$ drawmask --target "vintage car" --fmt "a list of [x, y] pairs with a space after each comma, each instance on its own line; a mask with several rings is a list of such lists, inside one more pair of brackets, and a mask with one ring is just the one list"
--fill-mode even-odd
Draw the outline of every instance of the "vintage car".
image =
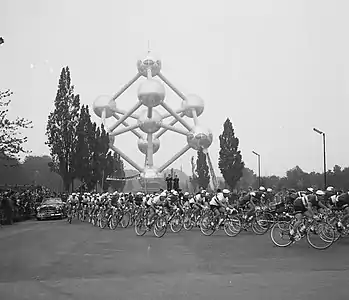
[[60, 198], [45, 198], [38, 207], [36, 216], [37, 220], [50, 219], [55, 219], [53, 218], [61, 219], [65, 217], [66, 217], [66, 213], [65, 204]]

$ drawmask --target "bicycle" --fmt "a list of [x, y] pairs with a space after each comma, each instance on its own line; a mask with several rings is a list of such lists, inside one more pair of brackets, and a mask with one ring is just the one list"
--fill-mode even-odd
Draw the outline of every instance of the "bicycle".
[[[271, 239], [274, 244], [278, 247], [287, 247], [305, 238], [310, 246], [315, 249], [320, 250], [324, 250], [330, 247], [335, 241], [335, 230], [330, 224], [323, 220], [319, 218], [311, 218], [303, 217], [301, 225], [297, 228], [304, 228], [301, 230], [297, 229], [296, 235], [291, 235], [291, 229], [294, 228], [294, 225], [297, 220], [294, 216], [290, 221], [280, 221], [274, 224], [271, 229], [270, 234]], [[317, 245], [315, 242], [317, 236], [325, 245]], [[278, 237], [281, 238], [281, 242], [277, 240]]]

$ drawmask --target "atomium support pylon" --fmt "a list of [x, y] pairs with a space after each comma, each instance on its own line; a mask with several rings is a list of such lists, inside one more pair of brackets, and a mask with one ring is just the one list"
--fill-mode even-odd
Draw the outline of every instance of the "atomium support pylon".
[[[94, 101], [93, 108], [96, 115], [101, 118], [104, 125], [110, 136], [110, 141], [109, 145], [112, 150], [120, 154], [121, 157], [138, 171], [143, 178], [163, 178], [161, 173], [175, 161], [190, 149], [198, 150], [203, 149], [207, 156], [212, 180], [212, 188], [217, 188], [217, 180], [214, 173], [211, 160], [207, 150], [212, 143], [213, 137], [211, 131], [201, 126], [198, 117], [204, 112], [204, 101], [198, 96], [193, 94], [189, 95], [182, 94], [161, 72], [161, 61], [153, 59], [148, 53], [147, 57], [137, 62], [138, 73], [118, 92], [113, 96], [100, 96]], [[160, 137], [168, 130], [178, 133], [185, 136], [187, 141], [186, 146], [160, 167], [154, 167], [153, 157], [160, 147]], [[129, 131], [131, 131], [138, 139], [138, 148], [145, 156], [145, 162], [143, 167], [140, 166], [119, 149], [114, 146], [115, 136]], [[142, 76], [146, 78], [139, 86], [138, 91], [138, 101], [128, 112], [118, 108], [115, 101], [124, 92]], [[165, 86], [158, 80], [153, 78], [158, 77], [182, 99], [182, 103], [180, 109], [174, 110], [165, 103]], [[106, 119], [114, 117], [117, 121], [110, 128], [106, 124]], [[162, 115], [155, 108], [161, 105], [168, 113]], [[132, 118], [137, 120], [136, 125], [129, 125], [125, 119]], [[184, 117], [193, 119], [193, 125], [190, 125]], [[185, 128], [179, 129], [174, 126], [178, 122]], [[164, 120], [173, 117], [171, 122], [165, 124]], [[143, 108], [139, 113], [135, 113], [139, 108]], [[139, 133], [137, 129], [141, 130], [143, 134]], [[125, 128], [120, 128], [121, 124]]]

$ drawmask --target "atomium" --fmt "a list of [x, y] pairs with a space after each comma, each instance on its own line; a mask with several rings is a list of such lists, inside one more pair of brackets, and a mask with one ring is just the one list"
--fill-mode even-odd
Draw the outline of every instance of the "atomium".
[[[167, 168], [176, 160], [190, 149], [198, 150], [202, 149], [207, 155], [213, 186], [217, 186], [217, 182], [207, 150], [211, 145], [213, 140], [213, 136], [211, 131], [200, 124], [198, 118], [204, 112], [204, 101], [198, 96], [194, 94], [184, 95], [161, 73], [161, 61], [155, 59], [148, 55], [146, 58], [137, 62], [138, 72], [135, 77], [113, 96], [101, 96], [96, 99], [93, 104], [93, 111], [100, 118], [109, 134], [109, 145], [112, 150], [119, 153], [121, 157], [138, 171], [143, 178], [162, 178], [161, 173]], [[177, 153], [165, 163], [158, 167], [154, 166], [154, 154], [160, 149], [160, 137], [167, 131], [172, 131], [180, 134], [186, 136], [186, 144], [183, 149]], [[143, 166], [139, 165], [114, 145], [115, 141], [115, 137], [126, 132], [132, 132], [138, 139], [137, 145], [139, 150], [145, 155], [145, 162]], [[124, 111], [117, 106], [116, 101], [127, 89], [137, 81], [141, 77], [146, 77], [139, 85], [137, 97], [139, 101], [128, 111]], [[178, 109], [173, 109], [166, 104], [166, 92], [163, 82], [181, 98], [182, 102]], [[108, 127], [107, 120], [112, 117], [116, 118], [116, 122]], [[129, 117], [136, 120], [136, 124], [129, 124], [127, 120]], [[166, 113], [161, 113], [154, 107], [162, 107]], [[178, 122], [185, 128], [181, 129], [173, 126]], [[171, 122], [165, 122], [168, 118], [172, 118]], [[143, 107], [139, 113], [135, 112]], [[192, 119], [193, 124], [190, 124], [190, 119]], [[157, 76], [161, 81], [156, 78]]]

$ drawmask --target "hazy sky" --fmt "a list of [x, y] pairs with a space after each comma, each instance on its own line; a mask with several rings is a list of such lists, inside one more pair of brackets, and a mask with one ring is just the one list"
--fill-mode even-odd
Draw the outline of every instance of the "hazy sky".
[[[75, 91], [80, 94], [82, 103], [91, 105], [96, 97], [102, 94], [113, 94], [137, 73], [136, 62], [146, 54], [149, 40], [153, 51], [162, 61], [164, 75], [184, 93], [196, 93], [205, 100], [205, 110], [199, 121], [212, 130], [215, 138], [210, 150], [214, 165], [218, 164], [219, 136], [224, 121], [228, 116], [233, 123], [236, 135], [240, 138], [240, 147], [247, 166], [256, 170], [258, 161], [251, 151], [255, 150], [262, 155], [262, 175], [284, 175], [289, 168], [299, 165], [306, 171], [322, 171], [322, 137], [311, 130], [315, 126], [327, 133], [328, 168], [337, 164], [348, 167], [347, 150], [349, 146], [348, 134], [349, 52], [347, 33], [349, 26], [349, 1], [301, 0], [208, 1], [200, 0], [94, 1], [0, 0], [0, 34], [6, 42], [0, 46], [0, 90], [11, 89], [14, 93], [10, 116], [19, 115], [34, 121], [34, 129], [28, 131], [28, 148], [38, 155], [50, 153], [44, 144], [47, 116], [52, 109], [61, 68], [67, 64], [70, 68]], [[159, 166], [185, 145], [185, 137], [167, 132], [161, 139], [161, 147], [154, 159]], [[138, 151], [136, 138], [130, 132], [117, 138], [119, 148], [142, 164], [145, 157]], [[120, 108], [127, 109], [135, 105], [139, 81], [116, 101]], [[196, 153], [192, 149], [172, 166], [190, 173], [190, 157]], [[174, 109], [180, 106], [181, 100], [167, 88], [167, 101]]]

